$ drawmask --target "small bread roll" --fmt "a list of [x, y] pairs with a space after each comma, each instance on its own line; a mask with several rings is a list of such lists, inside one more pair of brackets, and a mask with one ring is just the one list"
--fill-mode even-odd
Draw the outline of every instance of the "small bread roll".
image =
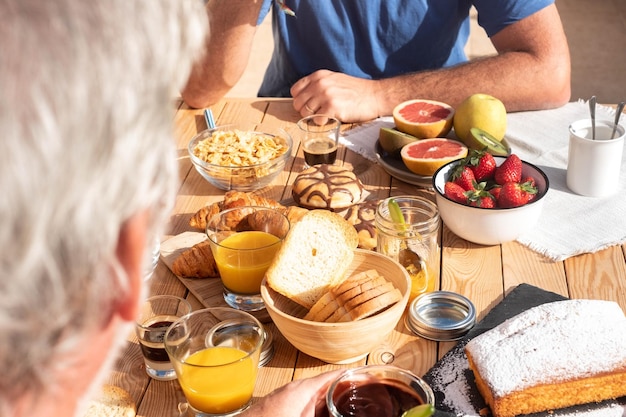
[[111, 385], [104, 385], [100, 394], [97, 398], [91, 400], [84, 416], [85, 417], [136, 417], [136, 406], [133, 399], [127, 391], [119, 387]]
[[355, 174], [346, 168], [333, 165], [324, 164], [313, 166], [301, 172], [296, 178], [293, 185], [292, 192], [294, 200], [299, 206], [311, 209], [325, 209], [333, 211], [340, 211], [358, 203], [361, 200], [364, 188], [362, 184]]

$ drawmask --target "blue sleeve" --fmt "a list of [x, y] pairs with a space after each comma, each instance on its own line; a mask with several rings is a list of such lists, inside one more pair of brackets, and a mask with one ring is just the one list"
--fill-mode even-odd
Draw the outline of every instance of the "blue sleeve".
[[257, 21], [257, 26], [259, 26], [270, 11], [271, 9], [272, 4], [274, 0], [263, 0], [263, 1]]
[[488, 36], [491, 37], [509, 25], [523, 19], [548, 6], [554, 3], [554, 0], [474, 0], [473, 2], [478, 14], [478, 22], [480, 26], [484, 28]]

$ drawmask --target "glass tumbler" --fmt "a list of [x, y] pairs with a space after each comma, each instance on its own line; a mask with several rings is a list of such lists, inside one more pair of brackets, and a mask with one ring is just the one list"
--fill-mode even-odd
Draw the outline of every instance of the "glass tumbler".
[[251, 401], [258, 371], [260, 355], [264, 339], [264, 330], [260, 322], [248, 313], [228, 307], [214, 307], [195, 311], [176, 321], [168, 330], [165, 336], [165, 348], [173, 363], [179, 383], [188, 402], [188, 415], [195, 417], [222, 416], [233, 416], [247, 408]]

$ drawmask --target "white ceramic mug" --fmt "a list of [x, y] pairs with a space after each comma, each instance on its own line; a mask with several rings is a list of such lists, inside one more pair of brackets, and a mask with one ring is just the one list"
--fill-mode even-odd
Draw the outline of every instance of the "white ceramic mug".
[[591, 119], [584, 119], [572, 123], [569, 128], [570, 133], [567, 174], [566, 180], [568, 188], [578, 194], [593, 197], [605, 197], [615, 193], [618, 189], [624, 144], [625, 130], [623, 126], [618, 125], [616, 130], [615, 137], [611, 139], [614, 123], [607, 120], [596, 120], [595, 133], [595, 141], [592, 137], [592, 124]]

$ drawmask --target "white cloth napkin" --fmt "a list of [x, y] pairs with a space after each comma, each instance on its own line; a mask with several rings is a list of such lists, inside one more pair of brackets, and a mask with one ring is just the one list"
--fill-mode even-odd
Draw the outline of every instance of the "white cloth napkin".
[[[553, 260], [562, 260], [581, 253], [592, 253], [610, 246], [626, 243], [626, 151], [623, 155], [619, 184], [619, 188], [613, 196], [602, 198], [583, 197], [572, 192], [566, 186], [566, 175], [569, 133], [569, 125], [576, 120], [589, 118], [589, 108], [585, 101], [577, 101], [556, 109], [530, 112], [509, 113], [506, 137], [513, 150], [519, 157], [540, 167], [549, 177], [550, 189], [545, 199], [543, 212], [536, 227], [530, 230], [518, 239], [520, 243]], [[358, 127], [347, 133], [341, 140], [344, 145], [372, 161], [376, 161], [375, 145], [380, 127], [392, 127], [394, 123], [392, 117], [385, 117]], [[599, 105], [596, 112], [596, 119], [605, 119], [613, 121], [615, 110]]]

